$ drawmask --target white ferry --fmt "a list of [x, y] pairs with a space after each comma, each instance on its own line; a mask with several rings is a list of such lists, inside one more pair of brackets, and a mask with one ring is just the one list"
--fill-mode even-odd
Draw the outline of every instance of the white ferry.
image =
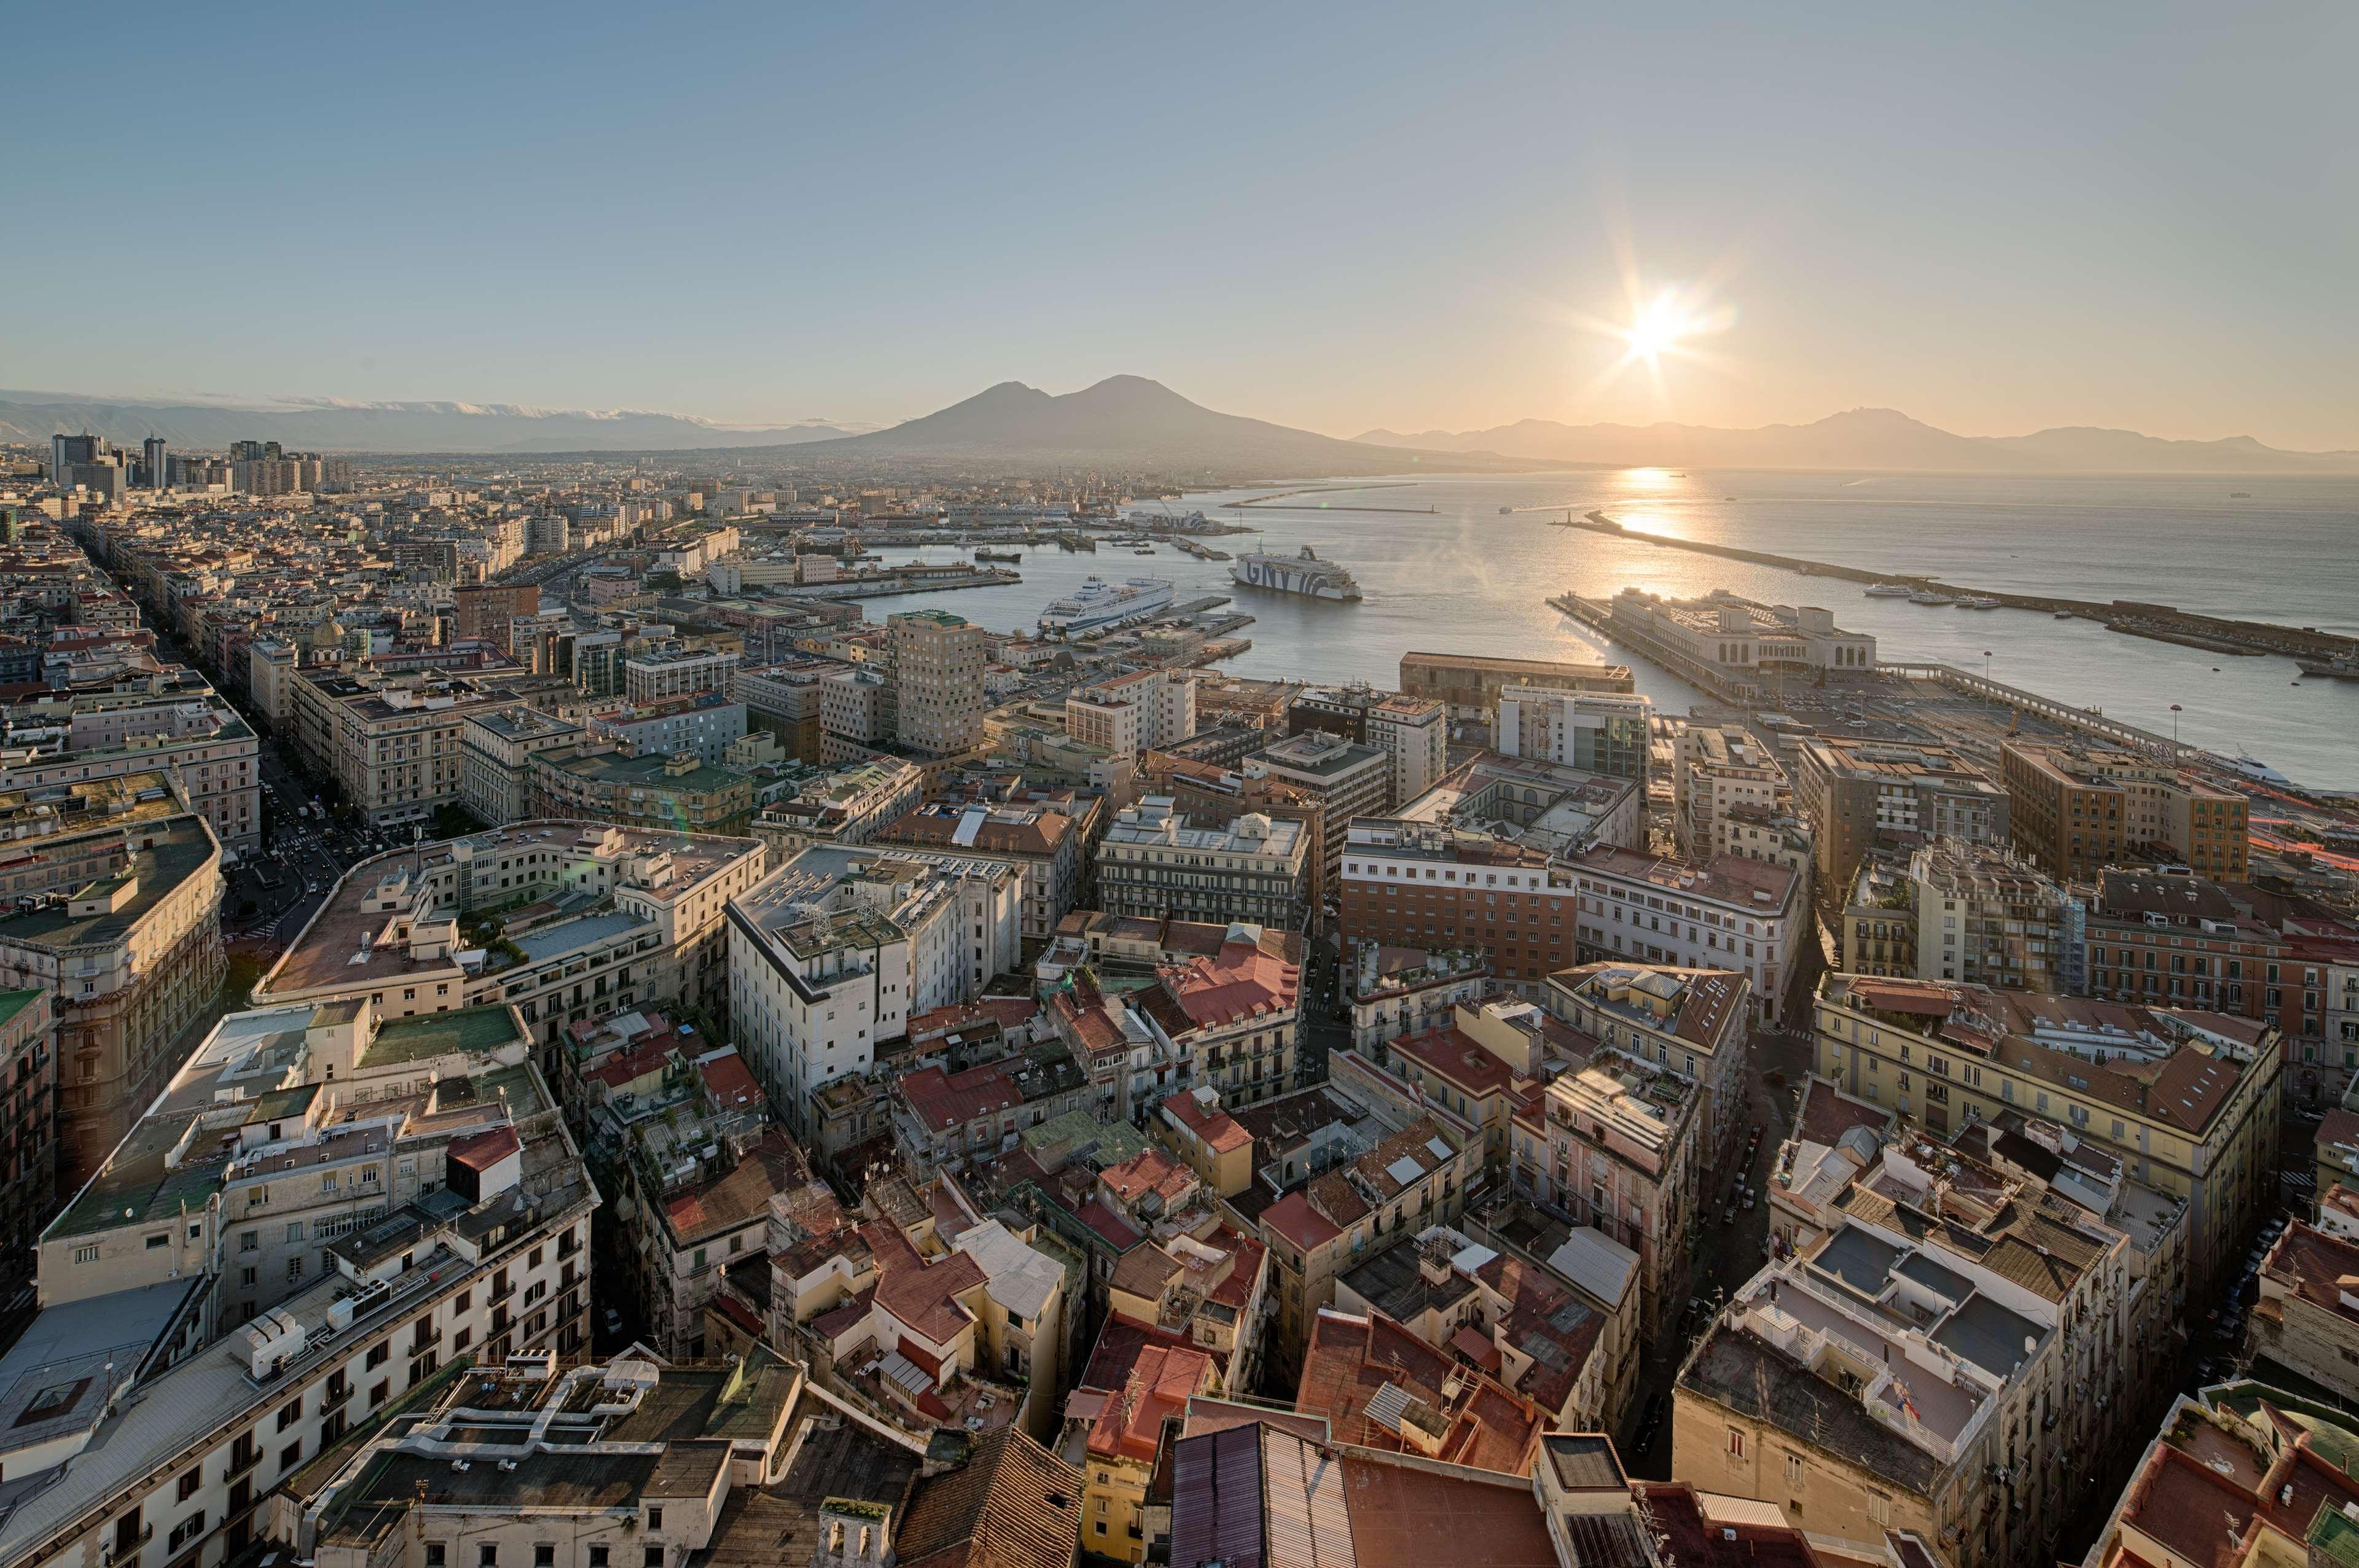
[[1150, 578], [1133, 578], [1116, 585], [1093, 575], [1074, 595], [1050, 602], [1038, 622], [1043, 637], [1074, 640], [1093, 636], [1117, 627], [1162, 613], [1171, 603], [1174, 590], [1171, 581]]
[[1956, 602], [1951, 597], [1929, 589], [1915, 590], [1908, 596], [1912, 603], [1922, 606], [1948, 607]]
[[1914, 590], [1906, 583], [1886, 581], [1876, 583], [1863, 590], [1864, 596], [1881, 598], [1909, 598]]
[[1984, 595], [1973, 595], [1958, 600], [1959, 607], [1974, 611], [1991, 611], [2002, 608], [2002, 600], [1995, 597]]
[[1298, 557], [1290, 557], [1260, 551], [1242, 552], [1232, 564], [1232, 579], [1240, 584], [1332, 600], [1357, 602], [1364, 595], [1349, 569], [1317, 557], [1311, 546], [1305, 545]]

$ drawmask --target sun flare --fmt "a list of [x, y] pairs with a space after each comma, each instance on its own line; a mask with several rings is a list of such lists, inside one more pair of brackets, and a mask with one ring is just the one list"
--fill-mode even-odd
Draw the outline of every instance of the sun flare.
[[1632, 357], [1654, 361], [1699, 331], [1703, 324], [1690, 315], [1675, 294], [1667, 291], [1641, 307], [1622, 333]]

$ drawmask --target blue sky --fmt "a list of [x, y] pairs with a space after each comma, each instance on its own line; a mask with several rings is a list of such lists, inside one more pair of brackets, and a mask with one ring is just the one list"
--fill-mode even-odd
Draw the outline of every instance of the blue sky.
[[[0, 385], [93, 393], [285, 395], [673, 409], [735, 421], [906, 418], [1009, 378], [1064, 392], [1115, 372], [1151, 375], [1209, 406], [1333, 432], [1476, 427], [1522, 417], [1759, 424], [1879, 404], [1971, 434], [2081, 422], [2308, 447], [2359, 447], [2359, 146], [2346, 117], [2359, 10], [2348, 5], [1625, 6], [618, 6], [110, 7], [71, 48], [28, 54], [7, 108], [12, 224]], [[1688, 290], [1719, 328], [1648, 375], [1599, 324], [1627, 319], [1629, 279]]]

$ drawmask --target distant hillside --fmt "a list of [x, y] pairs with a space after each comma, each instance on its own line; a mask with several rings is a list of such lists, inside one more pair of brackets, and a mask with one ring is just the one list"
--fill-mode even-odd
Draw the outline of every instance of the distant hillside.
[[1482, 451], [1580, 463], [1712, 467], [1808, 468], [1947, 471], [2359, 473], [2359, 451], [2297, 452], [2269, 448], [2245, 436], [2211, 441], [2168, 440], [2125, 430], [2065, 427], [2009, 438], [1962, 437], [1917, 421], [1895, 410], [1862, 408], [1810, 423], [1734, 429], [1667, 423], [1641, 427], [1608, 424], [1576, 426], [1535, 418], [1482, 430], [1406, 435], [1378, 428], [1356, 438], [1384, 448], [1408, 446], [1440, 451]]
[[[1084, 466], [1266, 479], [1397, 472], [1434, 465], [1442, 454], [1354, 442], [1204, 408], [1151, 379], [1118, 374], [1077, 392], [1056, 396], [1020, 383], [1005, 382], [938, 412], [869, 434], [810, 444], [797, 457], [880, 458], [987, 463], [1028, 467]], [[1539, 464], [1458, 449], [1445, 460], [1451, 469], [1527, 469]]]
[[176, 449], [219, 451], [238, 438], [276, 439], [290, 449], [350, 453], [448, 452], [467, 453], [619, 451], [782, 446], [857, 434], [864, 427], [810, 422], [786, 427], [738, 429], [684, 416], [635, 411], [601, 412], [440, 402], [263, 406], [146, 403], [37, 393], [0, 392], [0, 440], [45, 444], [53, 434], [89, 432], [133, 448], [149, 435], [160, 435]]

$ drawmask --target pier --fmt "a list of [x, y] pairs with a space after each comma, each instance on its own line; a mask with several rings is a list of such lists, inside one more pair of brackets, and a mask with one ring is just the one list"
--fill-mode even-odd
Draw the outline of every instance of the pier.
[[937, 572], [917, 577], [897, 573], [880, 574], [876, 577], [848, 579], [833, 583], [810, 585], [779, 590], [780, 597], [790, 600], [833, 600], [878, 598], [961, 589], [991, 587], [1020, 583], [1023, 579], [1018, 572], [1003, 569], [980, 569], [951, 574]]
[[1865, 584], [1890, 581], [1957, 598], [1974, 595], [1996, 600], [2001, 606], [2097, 621], [2112, 631], [2233, 655], [2280, 654], [2292, 658], [2359, 654], [2359, 638], [2261, 622], [2217, 618], [2184, 611], [2168, 605], [2120, 600], [2104, 602], [2016, 593], [1957, 585], [1922, 575], [1883, 572], [1718, 543], [1630, 530], [1596, 510], [1577, 520], [1570, 514], [1549, 525], [1588, 531], [1631, 541], [1761, 565], [1806, 576], [1821, 576]]

